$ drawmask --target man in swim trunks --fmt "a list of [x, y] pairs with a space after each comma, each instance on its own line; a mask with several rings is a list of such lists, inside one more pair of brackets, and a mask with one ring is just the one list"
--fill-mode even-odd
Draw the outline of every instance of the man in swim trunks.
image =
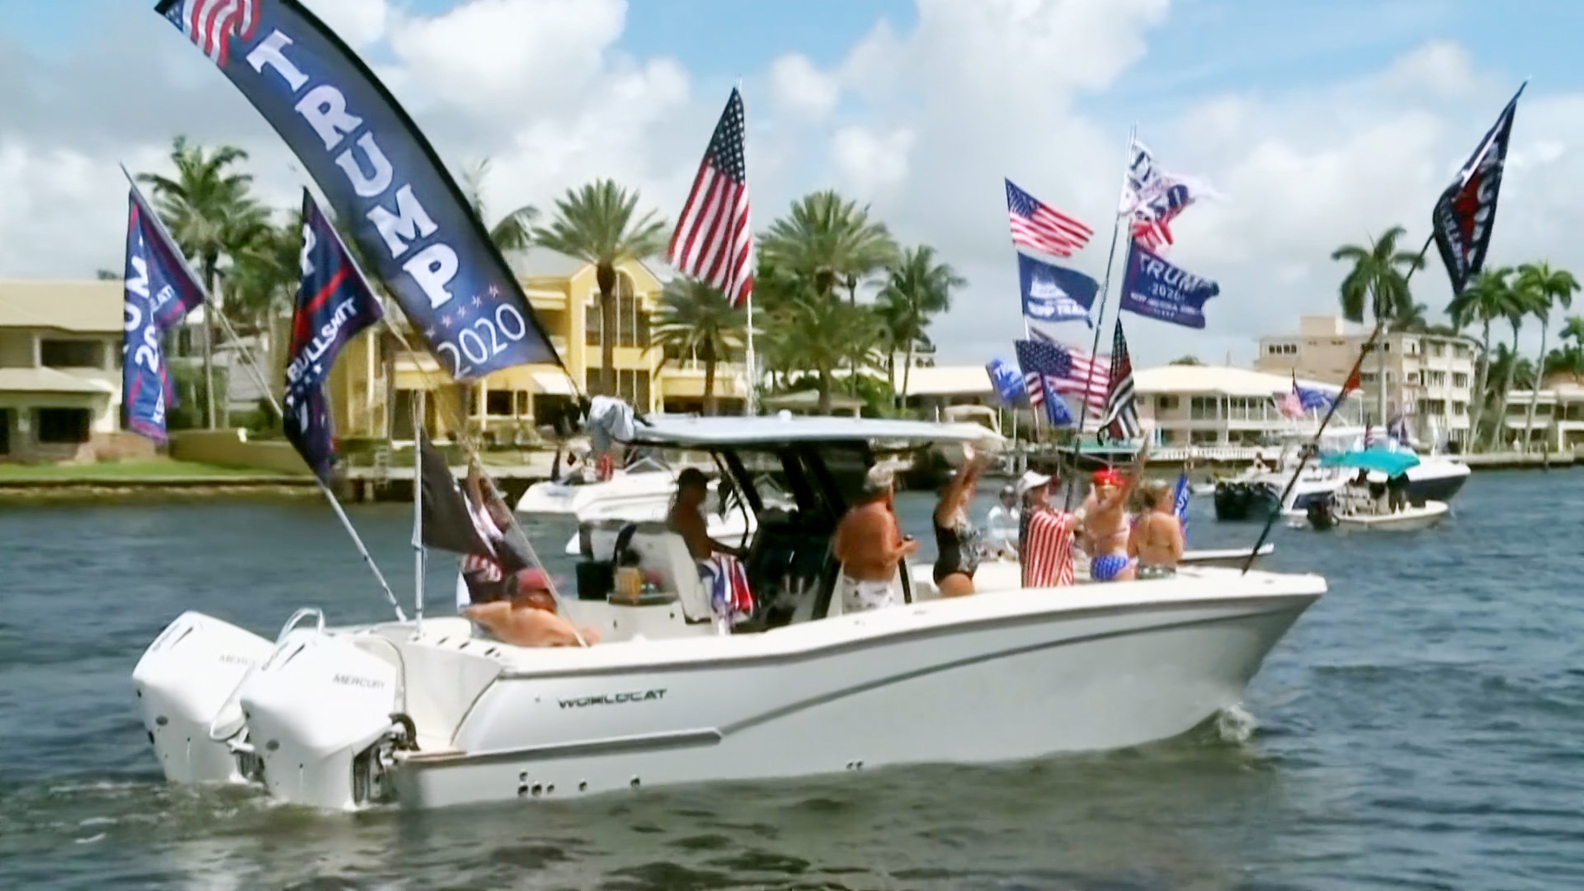
[[1086, 499], [1082, 522], [1085, 551], [1090, 555], [1090, 575], [1093, 582], [1132, 580], [1135, 576], [1134, 564], [1128, 554], [1131, 526], [1127, 512], [1129, 500], [1142, 478], [1149, 447], [1147, 439], [1125, 476], [1111, 467], [1094, 473], [1090, 499]]
[[894, 480], [891, 470], [877, 465], [866, 473], [860, 499], [840, 520], [835, 531], [833, 551], [840, 568], [837, 591], [844, 613], [881, 608], [895, 604], [893, 581], [904, 559], [918, 550], [919, 542], [901, 537], [894, 512]]

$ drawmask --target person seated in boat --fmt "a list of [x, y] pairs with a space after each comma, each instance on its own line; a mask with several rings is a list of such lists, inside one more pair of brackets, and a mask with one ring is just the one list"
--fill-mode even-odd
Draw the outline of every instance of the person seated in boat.
[[1021, 517], [1016, 486], [1009, 484], [1000, 489], [998, 499], [999, 503], [991, 507], [986, 516], [985, 554], [994, 559], [1017, 559]]
[[977, 480], [984, 466], [984, 458], [971, 455], [967, 465], [953, 476], [942, 489], [941, 496], [932, 518], [938, 556], [933, 569], [933, 580], [942, 597], [963, 596], [974, 592], [973, 576], [979, 563], [981, 533], [968, 516], [968, 507], [976, 492]]
[[1141, 481], [1149, 447], [1146, 441], [1126, 475], [1111, 468], [1099, 471], [1093, 475], [1091, 496], [1093, 500], [1083, 516], [1083, 544], [1090, 557], [1090, 573], [1092, 581], [1101, 582], [1132, 580], [1135, 576], [1135, 567], [1127, 552], [1131, 527], [1126, 509], [1134, 490]]
[[852, 506], [837, 524], [831, 549], [840, 567], [838, 590], [844, 613], [881, 608], [895, 604], [894, 579], [905, 558], [918, 550], [919, 542], [900, 533], [894, 510], [894, 475], [889, 468], [878, 465], [870, 468], [865, 475], [859, 501]]
[[716, 541], [709, 537], [703, 506], [708, 496], [708, 480], [704, 473], [696, 468], [690, 467], [681, 471], [677, 479], [677, 491], [666, 520], [667, 528], [681, 536], [687, 545], [690, 554], [695, 561], [708, 561], [717, 553], [726, 554], [740, 558], [745, 557], [745, 551]]
[[586, 646], [599, 642], [598, 630], [590, 626], [580, 629], [558, 614], [556, 600], [552, 593], [548, 575], [543, 570], [530, 568], [519, 571], [506, 579], [506, 599], [487, 603], [470, 605], [464, 609], [464, 615], [481, 626], [491, 637], [513, 646], [528, 647]]
[[1133, 524], [1128, 546], [1128, 554], [1137, 562], [1136, 576], [1140, 579], [1161, 578], [1173, 575], [1182, 557], [1184, 546], [1181, 520], [1176, 514], [1175, 493], [1165, 481], [1151, 480], [1141, 486], [1146, 507]]
[[1075, 532], [1079, 522], [1075, 514], [1055, 508], [1049, 501], [1050, 487], [1058, 481], [1052, 476], [1030, 470], [1021, 477], [1017, 485], [1022, 501], [1019, 543], [1022, 588], [1046, 588], [1073, 584], [1075, 577], [1073, 545]]

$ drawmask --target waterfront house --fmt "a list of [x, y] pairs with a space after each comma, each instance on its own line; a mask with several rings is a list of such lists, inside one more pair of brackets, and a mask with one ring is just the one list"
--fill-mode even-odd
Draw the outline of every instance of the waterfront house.
[[1527, 437], [1531, 451], [1570, 451], [1584, 447], [1584, 383], [1570, 375], [1559, 375], [1546, 380], [1539, 392], [1533, 420], [1529, 422], [1530, 404], [1535, 395], [1532, 389], [1516, 389], [1509, 391], [1502, 438], [1498, 448], [1523, 447], [1522, 443]]
[[85, 461], [152, 453], [152, 446], [140, 437], [121, 431], [121, 375], [124, 286], [119, 280], [28, 280], [0, 282], [0, 461]]
[[[1252, 457], [1254, 450], [1298, 429], [1313, 430], [1315, 417], [1300, 422], [1282, 415], [1276, 402], [1292, 390], [1292, 374], [1270, 374], [1244, 368], [1198, 365], [1167, 365], [1135, 371], [1135, 387], [1142, 424], [1153, 431], [1158, 445], [1164, 448], [1231, 449], [1245, 451]], [[1361, 421], [1361, 404], [1356, 392], [1344, 402], [1332, 424], [1358, 425]], [[1337, 393], [1338, 385], [1298, 377], [1302, 386]]]

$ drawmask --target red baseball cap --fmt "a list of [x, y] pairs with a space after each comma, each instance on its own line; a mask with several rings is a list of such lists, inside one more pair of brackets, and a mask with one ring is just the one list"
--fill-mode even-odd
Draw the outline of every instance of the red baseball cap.
[[510, 590], [513, 595], [518, 595], [536, 592], [549, 592], [551, 588], [550, 578], [543, 570], [534, 568], [525, 568], [514, 574], [511, 580]]
[[1120, 488], [1123, 484], [1123, 479], [1120, 473], [1113, 468], [1107, 468], [1095, 472], [1093, 475], [1093, 483], [1098, 486], [1103, 485], [1107, 485]]

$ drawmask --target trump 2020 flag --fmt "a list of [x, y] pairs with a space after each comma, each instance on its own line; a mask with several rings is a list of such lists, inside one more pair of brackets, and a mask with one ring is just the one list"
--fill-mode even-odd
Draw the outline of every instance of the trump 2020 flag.
[[994, 358], [986, 366], [987, 373], [998, 396], [1004, 404], [1014, 405], [1026, 395], [1022, 374], [1017, 367], [1000, 358]]
[[311, 195], [304, 188], [302, 272], [292, 323], [286, 375], [283, 425], [287, 437], [321, 481], [329, 482], [334, 464], [333, 432], [323, 385], [344, 345], [383, 316], [380, 304], [356, 268], [339, 236]]
[[176, 403], [176, 394], [170, 380], [163, 352], [163, 335], [193, 308], [205, 302], [205, 293], [163, 225], [134, 185], [129, 191], [129, 214], [125, 272], [123, 394], [126, 428], [159, 443], [167, 441], [166, 411]]
[[1099, 288], [1098, 282], [1082, 273], [1038, 260], [1025, 254], [1018, 253], [1018, 261], [1023, 313], [1031, 323], [1081, 320], [1090, 325], [1089, 312]]
[[1191, 328], [1202, 329], [1206, 326], [1204, 303], [1219, 294], [1219, 284], [1192, 274], [1172, 264], [1135, 242], [1131, 247], [1120, 302], [1120, 309], [1151, 318]]
[[424, 136], [372, 72], [344, 43], [297, 0], [161, 0], [155, 9], [195, 43], [269, 122], [304, 165], [378, 277], [384, 283], [441, 364], [456, 379], [469, 379], [523, 363], [561, 363], [510, 268]]
[[1516, 106], [1526, 82], [1511, 99], [1474, 153], [1459, 171], [1458, 177], [1443, 193], [1435, 205], [1432, 218], [1433, 235], [1455, 293], [1461, 294], [1472, 278], [1482, 270], [1492, 233], [1503, 172]]

